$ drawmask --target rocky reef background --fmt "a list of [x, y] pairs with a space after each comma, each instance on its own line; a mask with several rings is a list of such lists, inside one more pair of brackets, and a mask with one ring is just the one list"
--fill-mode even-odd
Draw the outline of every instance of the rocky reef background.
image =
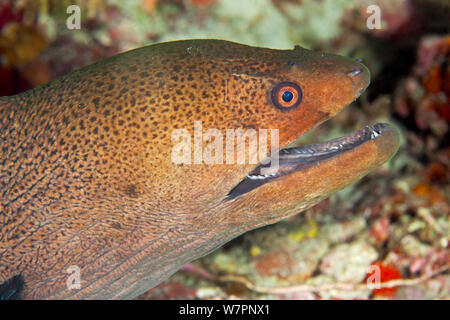
[[[360, 128], [369, 123], [386, 122], [394, 123], [402, 131], [403, 139], [399, 152], [392, 160], [357, 183], [336, 194], [307, 211], [279, 223], [246, 233], [215, 252], [186, 266], [165, 282], [138, 298], [145, 299], [444, 299], [450, 299], [449, 252], [450, 154], [449, 139], [450, 103], [450, 1], [443, 0], [164, 0], [0, 0], [0, 96], [19, 93], [98, 60], [132, 48], [163, 41], [193, 38], [218, 38], [254, 45], [291, 50], [297, 43], [305, 47], [362, 59], [372, 72], [372, 83], [364, 95], [334, 118], [301, 139], [301, 143], [311, 143], [336, 137]], [[67, 7], [74, 4], [81, 8], [81, 29], [69, 30], [66, 24], [68, 18]], [[381, 11], [380, 29], [369, 29], [367, 23], [373, 13], [367, 8], [376, 4]], [[380, 288], [369, 288], [366, 283], [377, 269], [382, 281]]]

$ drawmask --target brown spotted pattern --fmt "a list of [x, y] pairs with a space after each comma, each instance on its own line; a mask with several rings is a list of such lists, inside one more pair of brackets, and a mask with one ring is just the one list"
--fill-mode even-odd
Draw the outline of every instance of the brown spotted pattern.
[[[312, 204], [379, 164], [382, 153], [374, 144], [370, 157], [355, 150], [352, 167], [346, 168], [346, 178], [327, 186], [314, 184], [315, 176], [304, 173], [310, 184], [298, 177], [296, 182], [283, 180], [263, 186], [239, 199], [223, 203], [222, 199], [256, 165], [176, 165], [171, 162], [172, 130], [183, 127], [193, 134], [193, 121], [202, 120], [204, 129], [216, 128], [222, 131], [235, 128], [279, 129], [281, 147], [333, 115], [357, 97], [368, 84], [368, 73], [362, 65], [344, 58], [297, 48], [293, 50], [276, 50], [252, 47], [218, 40], [188, 40], [149, 46], [118, 55], [73, 72], [61, 78], [17, 96], [0, 98], [0, 283], [20, 273], [25, 279], [24, 298], [131, 298], [158, 284], [184, 264], [204, 254], [241, 233], [260, 225], [276, 221]], [[275, 108], [270, 99], [270, 90], [281, 81], [296, 82], [303, 90], [303, 101], [297, 108], [287, 111]], [[82, 290], [66, 289], [67, 270], [72, 264], [81, 267]], [[358, 77], [348, 75], [356, 68], [363, 70]], [[308, 185], [311, 189], [298, 192], [298, 184]]]

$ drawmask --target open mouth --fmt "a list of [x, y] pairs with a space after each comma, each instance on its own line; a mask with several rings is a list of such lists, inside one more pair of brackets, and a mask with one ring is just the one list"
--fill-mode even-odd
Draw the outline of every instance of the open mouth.
[[275, 155], [278, 159], [278, 165], [273, 165], [277, 159], [272, 158], [264, 164], [261, 164], [247, 175], [244, 179], [229, 192], [225, 199], [228, 200], [233, 199], [254, 189], [262, 185], [277, 179], [285, 175], [317, 165], [321, 162], [340, 155], [340, 154], [351, 151], [366, 142], [375, 139], [381, 135], [390, 126], [379, 123], [372, 126], [367, 126], [362, 129], [343, 137], [337, 138], [327, 142], [320, 143], [304, 146], [282, 149]]

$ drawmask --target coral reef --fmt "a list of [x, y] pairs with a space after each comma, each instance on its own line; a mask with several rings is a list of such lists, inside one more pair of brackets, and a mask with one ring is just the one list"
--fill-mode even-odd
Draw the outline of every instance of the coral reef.
[[[446, 299], [450, 298], [449, 255], [450, 151], [449, 143], [450, 99], [450, 9], [448, 1], [428, 0], [380, 0], [376, 2], [381, 11], [381, 29], [368, 29], [366, 23], [371, 14], [366, 8], [374, 1], [326, 0], [256, 0], [248, 1], [226, 0], [74, 0], [70, 1], [44, 0], [0, 0], [0, 96], [19, 93], [93, 62], [125, 50], [156, 42], [190, 38], [220, 38], [255, 45], [286, 49], [298, 45], [363, 59], [372, 72], [372, 84], [363, 96], [333, 119], [304, 136], [299, 143], [303, 144], [326, 140], [375, 122], [394, 122], [403, 134], [402, 146], [393, 160], [360, 181], [305, 212], [280, 223], [247, 233], [213, 253], [188, 265], [164, 283], [142, 295], [139, 299], [228, 299], [232, 298], [261, 299]], [[72, 3], [81, 7], [81, 29], [68, 29], [65, 22], [70, 15], [66, 10]], [[382, 287], [372, 289], [365, 284], [378, 273]]]

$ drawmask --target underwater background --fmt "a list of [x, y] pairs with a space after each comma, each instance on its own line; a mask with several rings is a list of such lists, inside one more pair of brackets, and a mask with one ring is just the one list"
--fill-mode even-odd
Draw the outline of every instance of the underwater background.
[[[307, 211], [273, 225], [246, 233], [209, 255], [189, 264], [162, 284], [142, 295], [137, 299], [450, 299], [450, 256], [448, 246], [450, 231], [450, 157], [449, 134], [450, 110], [450, 1], [443, 0], [127, 0], [0, 0], [0, 96], [17, 94], [96, 61], [133, 48], [164, 41], [199, 38], [225, 39], [250, 45], [291, 50], [295, 45], [361, 59], [371, 71], [372, 83], [363, 95], [339, 114], [302, 138], [300, 144], [308, 144], [341, 136], [371, 123], [384, 122], [392, 123], [401, 130], [403, 140], [399, 151], [393, 159], [355, 184], [332, 196]], [[370, 277], [374, 265], [381, 271], [381, 281], [388, 284], [377, 289], [368, 289], [365, 280]], [[72, 14], [66, 8], [76, 4], [81, 10], [80, 29], [69, 29], [67, 23]], [[375, 21], [378, 9], [380, 21]]]

